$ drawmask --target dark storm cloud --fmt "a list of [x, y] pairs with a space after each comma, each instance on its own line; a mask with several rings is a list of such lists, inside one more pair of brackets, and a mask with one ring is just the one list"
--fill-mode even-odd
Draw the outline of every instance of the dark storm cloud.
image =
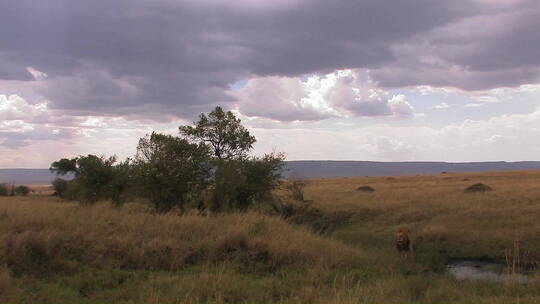
[[[51, 108], [64, 109], [79, 113], [121, 115], [156, 112], [183, 117], [189, 117], [218, 103], [231, 104], [236, 100], [227, 91], [230, 83], [255, 75], [297, 76], [308, 73], [326, 72], [341, 68], [369, 68], [374, 70], [373, 78], [386, 86], [417, 85], [452, 85], [465, 88], [494, 87], [510, 83], [518, 84], [538, 76], [539, 53], [528, 47], [525, 35], [537, 40], [530, 47], [538, 46], [538, 35], [534, 35], [534, 27], [538, 28], [538, 7], [526, 2], [510, 4], [477, 0], [447, 1], [423, 0], [396, 1], [386, 0], [370, 1], [328, 0], [268, 1], [255, 0], [223, 1], [219, 0], [179, 1], [156, 0], [82, 1], [63, 0], [37, 1], [1, 1], [0, 38], [0, 80], [33, 80], [25, 68], [30, 66], [49, 75], [39, 93], [49, 100]], [[482, 16], [491, 20], [510, 20], [518, 34], [494, 25], [495, 35], [491, 35], [490, 28], [476, 36], [468, 33], [469, 29], [459, 26]], [[509, 39], [526, 50], [519, 51], [520, 59], [514, 59], [512, 47], [497, 47]], [[468, 70], [455, 72], [457, 77], [443, 76], [452, 65], [467, 66]], [[418, 55], [436, 57], [442, 61], [419, 61]], [[415, 43], [419, 36], [428, 49], [418, 48]], [[495, 48], [494, 57], [486, 56]], [[496, 63], [505, 60], [499, 69]]]
[[393, 46], [395, 60], [375, 69], [372, 74], [383, 86], [396, 87], [422, 84], [436, 86], [452, 86], [467, 90], [482, 90], [500, 87], [512, 87], [540, 81], [540, 35], [536, 32], [540, 25], [540, 1], [513, 1], [516, 3], [502, 9], [470, 17], [432, 30]]

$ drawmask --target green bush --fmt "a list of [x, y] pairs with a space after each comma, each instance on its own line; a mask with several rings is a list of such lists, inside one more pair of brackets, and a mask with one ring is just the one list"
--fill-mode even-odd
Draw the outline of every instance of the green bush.
[[258, 202], [266, 202], [270, 200], [271, 192], [278, 184], [281, 176], [280, 174], [283, 164], [284, 155], [280, 154], [268, 154], [261, 158], [255, 158], [239, 160], [226, 160], [218, 161], [215, 172], [214, 183], [210, 205], [210, 209], [215, 212], [222, 211], [230, 211], [237, 210], [244, 211], [255, 205]]
[[16, 187], [15, 186], [14, 191], [16, 195], [27, 196], [30, 192], [30, 188], [24, 185], [20, 185]]
[[9, 194], [9, 189], [7, 185], [5, 184], [0, 184], [0, 196], [8, 196]]
[[136, 178], [136, 173], [134, 169], [134, 165], [132, 164], [131, 159], [127, 159], [127, 160], [118, 164], [113, 168], [114, 172], [113, 176], [109, 184], [110, 197], [112, 201], [115, 206], [120, 206], [124, 204], [127, 200], [131, 198], [138, 193], [136, 191], [137, 188], [135, 184]]
[[65, 198], [65, 195], [68, 188], [69, 183], [70, 182], [66, 180], [61, 178], [56, 178], [56, 179], [52, 181], [52, 186], [54, 191], [54, 195], [56, 195], [60, 197]]
[[121, 204], [126, 198], [125, 192], [130, 184], [130, 172], [131, 165], [129, 159], [117, 165], [115, 156], [107, 158], [90, 154], [71, 159], [62, 159], [51, 164], [50, 170], [61, 176], [69, 174], [73, 174], [74, 178], [70, 182], [59, 178], [52, 182], [55, 193], [61, 197], [78, 200], [84, 203], [93, 203], [99, 200], [111, 199], [116, 204]]

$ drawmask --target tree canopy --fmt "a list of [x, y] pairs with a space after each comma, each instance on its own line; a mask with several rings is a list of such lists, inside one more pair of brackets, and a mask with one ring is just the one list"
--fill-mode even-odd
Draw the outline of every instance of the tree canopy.
[[69, 159], [67, 158], [63, 158], [59, 160], [52, 163], [49, 169], [50, 171], [62, 176], [67, 174], [70, 173], [77, 173], [77, 162], [78, 158], [73, 158]]
[[193, 197], [197, 196], [208, 184], [211, 173], [210, 159], [210, 152], [207, 145], [191, 143], [184, 139], [168, 135], [153, 132], [152, 134], [140, 139], [135, 160], [142, 190], [154, 205], [155, 209], [160, 212], [164, 212], [176, 207], [183, 209], [185, 204]]
[[230, 111], [225, 112], [219, 105], [207, 115], [203, 113], [199, 115], [199, 121], [194, 122], [194, 126], [179, 126], [180, 134], [186, 137], [190, 140], [199, 143], [204, 143], [209, 145], [215, 158], [219, 160], [228, 159], [240, 158], [246, 155], [252, 148], [256, 140], [245, 127], [241, 125], [241, 121]]

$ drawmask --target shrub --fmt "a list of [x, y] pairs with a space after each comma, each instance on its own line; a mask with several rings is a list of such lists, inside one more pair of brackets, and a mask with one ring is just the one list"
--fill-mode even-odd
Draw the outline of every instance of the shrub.
[[54, 195], [56, 195], [60, 197], [65, 198], [65, 194], [68, 188], [69, 183], [70, 182], [66, 180], [61, 178], [56, 178], [56, 179], [52, 181], [52, 186], [54, 191]]
[[15, 186], [14, 191], [16, 195], [27, 196], [30, 192], [30, 188], [24, 185], [20, 185], [16, 187]]
[[463, 191], [466, 193], [483, 193], [487, 192], [492, 191], [492, 188], [489, 186], [482, 183], [477, 183], [470, 186]]
[[210, 202], [210, 209], [215, 212], [222, 211], [230, 211], [235, 210], [244, 211], [255, 205], [258, 202], [265, 202], [270, 201], [271, 191], [277, 187], [279, 183], [284, 158], [283, 154], [268, 154], [261, 158], [254, 158], [239, 160], [226, 160], [218, 162], [214, 178], [214, 182], [211, 201]]
[[7, 185], [5, 184], [0, 184], [0, 196], [8, 196], [9, 194], [9, 189]]
[[307, 181], [303, 180], [294, 180], [288, 183], [287, 183], [285, 187], [289, 192], [291, 196], [294, 201], [302, 202], [306, 202], [304, 195], [304, 190], [308, 183]]
[[135, 185], [136, 173], [133, 165], [130, 158], [125, 161], [120, 163], [114, 167], [114, 173], [113, 177], [110, 182], [110, 197], [114, 205], [117, 206], [123, 205], [125, 202], [135, 194]]
[[366, 192], [373, 192], [376, 190], [373, 187], [365, 185], [366, 186], [361, 186], [357, 188], [357, 191]]
[[127, 177], [129, 176], [128, 171], [131, 167], [129, 159], [117, 165], [115, 156], [107, 158], [90, 154], [86, 156], [81, 156], [71, 159], [62, 159], [51, 164], [50, 170], [61, 176], [69, 174], [73, 174], [74, 178], [69, 182], [62, 179], [56, 179], [53, 183], [54, 192], [61, 197], [72, 199], [76, 199], [84, 203], [94, 203], [99, 200], [110, 199], [117, 204], [121, 204], [125, 198], [124, 192], [130, 182]]

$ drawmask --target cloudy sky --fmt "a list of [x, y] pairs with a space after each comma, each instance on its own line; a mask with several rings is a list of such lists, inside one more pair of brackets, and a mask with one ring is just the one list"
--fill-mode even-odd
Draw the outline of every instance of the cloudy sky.
[[217, 105], [234, 111], [257, 138], [255, 153], [259, 154], [274, 150], [286, 152], [289, 160], [310, 159], [401, 161], [410, 160], [431, 160], [435, 161], [540, 160], [540, 1], [534, 0], [250, 0], [47, 0], [0, 1], [0, 168], [18, 167], [35, 168], [46, 167], [57, 158], [90, 153], [127, 157], [134, 153], [138, 139], [153, 130], [175, 134], [178, 126], [192, 122], [199, 113], [208, 111]]

